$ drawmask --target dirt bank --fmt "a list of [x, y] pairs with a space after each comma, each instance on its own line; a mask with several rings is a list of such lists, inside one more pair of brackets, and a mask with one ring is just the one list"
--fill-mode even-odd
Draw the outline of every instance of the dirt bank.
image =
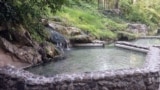
[[5, 65], [10, 65], [16, 67], [17, 68], [21, 68], [25, 67], [29, 65], [28, 63], [23, 63], [18, 61], [21, 61], [19, 60], [14, 56], [10, 54], [7, 52], [5, 52], [1, 47], [0, 49], [0, 67], [7, 66]]

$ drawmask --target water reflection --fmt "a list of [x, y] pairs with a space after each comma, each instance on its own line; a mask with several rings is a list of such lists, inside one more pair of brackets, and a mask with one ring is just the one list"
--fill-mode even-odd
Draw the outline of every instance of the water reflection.
[[84, 48], [86, 49], [79, 48], [73, 49], [69, 51], [66, 51], [67, 55], [67, 59], [56, 62], [52, 62], [43, 66], [41, 66], [30, 69], [28, 70], [36, 74], [45, 75], [52, 75], [64, 73], [71, 73], [86, 72], [95, 71], [110, 70], [126, 68], [130, 68], [141, 67], [143, 64], [145, 59], [145, 55], [144, 53], [136, 52], [128, 50], [123, 50], [119, 48], [116, 48], [112, 46], [113, 47], [99, 48], [89, 48], [91, 49]]

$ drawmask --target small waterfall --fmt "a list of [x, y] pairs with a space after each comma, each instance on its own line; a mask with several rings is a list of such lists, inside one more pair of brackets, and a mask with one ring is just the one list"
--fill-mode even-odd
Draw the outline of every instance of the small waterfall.
[[69, 40], [65, 39], [66, 43], [66, 47], [65, 45], [66, 50], [70, 50], [70, 44]]
[[52, 28], [53, 27], [47, 26], [46, 29], [49, 33], [50, 34], [50, 38], [49, 36], [51, 42], [56, 45], [57, 49], [63, 58], [64, 56], [65, 58], [65, 50], [70, 50], [69, 46], [70, 48], [70, 44], [69, 40], [68, 40], [61, 34]]
[[66, 50], [70, 50], [70, 48], [68, 44], [67, 45]]
[[56, 44], [59, 46], [56, 46], [58, 50], [59, 50], [62, 55], [64, 55], [64, 47], [63, 49], [60, 42], [59, 44], [61, 45]]

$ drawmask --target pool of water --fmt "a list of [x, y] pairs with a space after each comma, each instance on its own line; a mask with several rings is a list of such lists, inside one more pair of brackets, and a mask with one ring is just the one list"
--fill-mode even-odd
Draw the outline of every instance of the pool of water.
[[139, 39], [134, 41], [131, 43], [144, 46], [145, 45], [146, 46], [159, 45], [160, 45], [160, 39]]
[[89, 72], [94, 71], [111, 70], [129, 68], [134, 68], [141, 67], [143, 64], [145, 60], [145, 54], [143, 53], [127, 50], [118, 48], [112, 46], [108, 46], [104, 48], [73, 48], [69, 51], [66, 51], [67, 55], [67, 57], [65, 60], [61, 60], [57, 62], [52, 62], [36, 67], [28, 69], [28, 71], [32, 72], [36, 74], [48, 76], [57, 75], [55, 74], [70, 73]]

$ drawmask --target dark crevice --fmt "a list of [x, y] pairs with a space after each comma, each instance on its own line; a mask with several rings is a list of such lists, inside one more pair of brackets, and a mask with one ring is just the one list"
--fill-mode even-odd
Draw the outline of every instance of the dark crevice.
[[6, 39], [11, 42], [15, 42], [16, 40], [14, 36], [8, 31], [10, 30], [4, 30], [0, 31], [0, 36]]

